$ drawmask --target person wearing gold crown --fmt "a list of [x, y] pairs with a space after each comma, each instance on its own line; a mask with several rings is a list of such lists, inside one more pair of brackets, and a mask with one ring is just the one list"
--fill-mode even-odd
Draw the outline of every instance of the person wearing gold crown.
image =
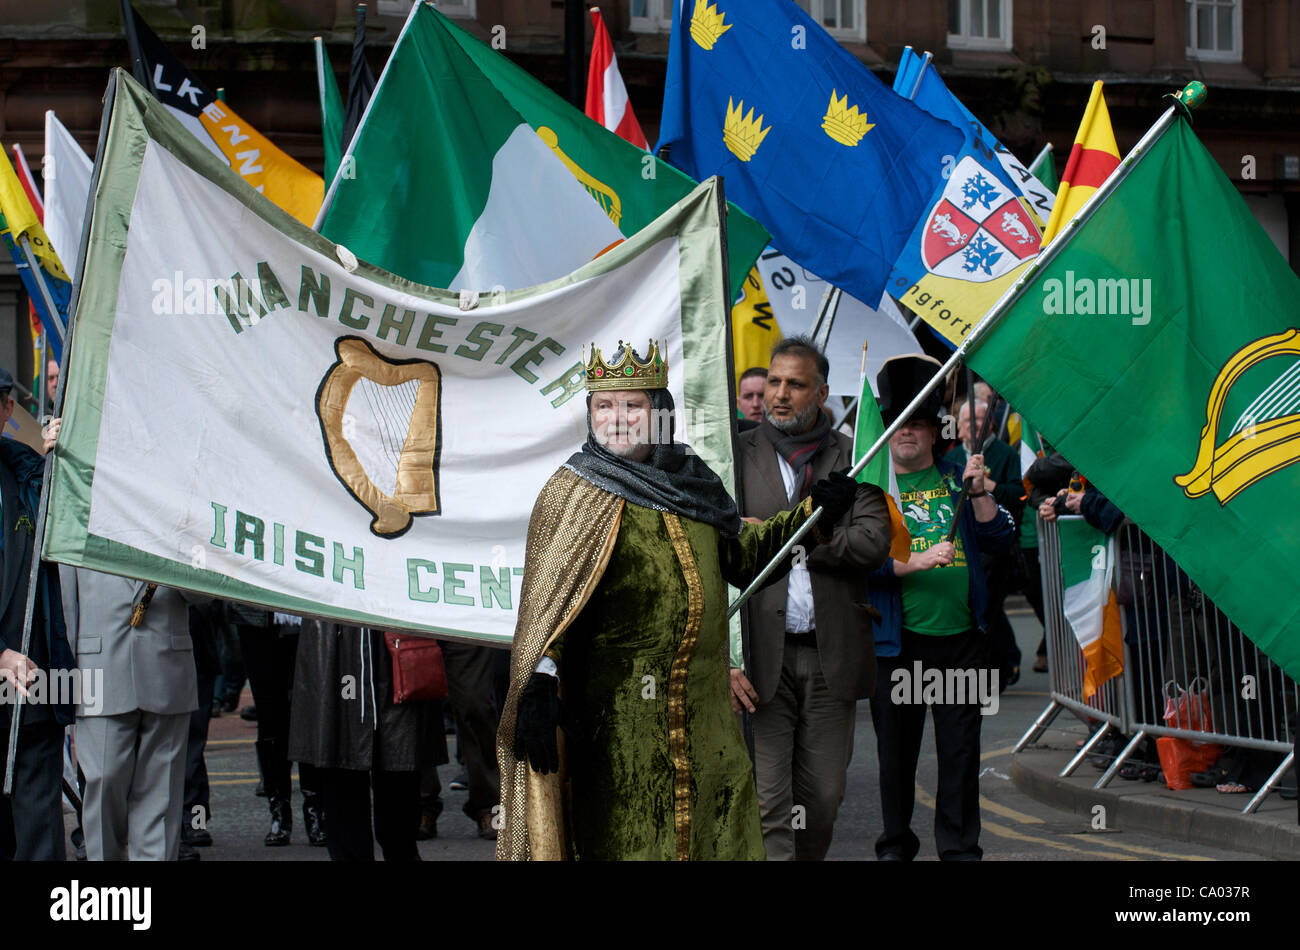
[[[502, 782], [498, 859], [763, 859], [764, 851], [752, 769], [730, 701], [726, 583], [744, 588], [819, 506], [825, 524], [834, 524], [851, 508], [857, 483], [839, 472], [815, 484], [805, 502], [762, 523], [742, 525], [735, 504], [715, 473], [672, 434], [674, 402], [667, 388], [668, 367], [654, 342], [644, 361], [623, 343], [609, 364], [595, 348], [586, 366], [588, 433], [586, 443], [548, 481], [535, 504], [528, 531], [523, 584], [511, 663], [511, 680], [496, 744]], [[809, 546], [824, 541], [815, 524], [806, 537]]]

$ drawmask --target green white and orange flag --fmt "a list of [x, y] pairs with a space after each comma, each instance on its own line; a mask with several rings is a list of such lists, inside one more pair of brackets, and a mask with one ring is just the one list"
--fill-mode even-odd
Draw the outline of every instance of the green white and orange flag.
[[1103, 93], [1103, 82], [1095, 81], [1087, 106], [1064, 171], [1051, 215], [1042, 239], [1044, 247], [1080, 209], [1087, 200], [1118, 166], [1120, 158]]
[[1079, 516], [1059, 518], [1060, 564], [1064, 593], [1063, 600], [1064, 614], [1078, 642], [1085, 661], [1083, 692], [1085, 700], [1090, 699], [1105, 682], [1123, 671], [1123, 633], [1121, 617], [1112, 583], [1115, 560], [1115, 542]]
[[[889, 449], [886, 445], [872, 459], [857, 476], [858, 483], [875, 485], [884, 492], [889, 510], [891, 526], [891, 539], [890, 556], [896, 560], [906, 562], [910, 556], [911, 538], [898, 504], [898, 489]], [[876, 399], [870, 385], [870, 377], [863, 371], [855, 428], [853, 456], [856, 463], [885, 431]]]

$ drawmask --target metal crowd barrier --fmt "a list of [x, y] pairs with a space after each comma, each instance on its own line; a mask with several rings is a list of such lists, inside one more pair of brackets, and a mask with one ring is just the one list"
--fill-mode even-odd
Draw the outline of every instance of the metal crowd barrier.
[[[1126, 521], [1117, 530], [1114, 587], [1125, 621], [1125, 671], [1107, 682], [1090, 700], [1083, 700], [1083, 655], [1064, 617], [1058, 525], [1038, 519], [1038, 524], [1051, 702], [1014, 748], [1016, 752], [1038, 739], [1064, 709], [1086, 722], [1102, 724], [1059, 774], [1070, 776], [1100, 741], [1113, 731], [1131, 738], [1093, 787], [1104, 788], [1148, 737], [1168, 736], [1281, 753], [1285, 758], [1246, 806], [1243, 813], [1253, 813], [1293, 763], [1297, 685], [1247, 639], [1136, 524]], [[1164, 719], [1169, 697], [1178, 705], [1179, 689], [1200, 691], [1208, 716], [1203, 729], [1179, 728]]]

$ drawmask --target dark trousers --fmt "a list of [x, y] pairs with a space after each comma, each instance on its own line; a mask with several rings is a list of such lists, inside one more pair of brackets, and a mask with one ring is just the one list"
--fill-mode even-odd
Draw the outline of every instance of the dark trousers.
[[197, 677], [199, 708], [191, 713], [187, 738], [183, 828], [193, 829], [206, 828], [210, 816], [210, 789], [204, 754], [209, 730], [210, 714], [214, 693], [216, 676], [212, 674], [202, 674]]
[[[12, 798], [0, 797], [0, 860], [43, 861], [64, 861], [66, 857], [61, 799], [64, 727], [48, 717], [36, 722], [25, 721], [32, 709], [25, 707], [18, 737]], [[14, 707], [6, 705], [0, 712], [0, 755], [7, 756], [10, 717]], [[3, 774], [4, 758], [0, 758], [0, 774]]]
[[[269, 794], [274, 788], [277, 795], [291, 795], [291, 765], [287, 757], [290, 722], [290, 704], [299, 635], [280, 636], [274, 626], [268, 628], [237, 624], [239, 644], [257, 712], [257, 733], [259, 743], [269, 743], [268, 747], [274, 750], [275, 776], [262, 775]], [[305, 796], [316, 793], [315, 766], [302, 764], [299, 770], [300, 785]]]
[[[1039, 554], [1039, 547], [1020, 548], [1020, 553], [1023, 559], [1022, 590], [1040, 624], [1045, 626], [1044, 613], [1044, 603]], [[1044, 634], [1036, 651], [1036, 656], [1047, 657], [1047, 648]]]
[[[923, 670], [980, 670], [987, 667], [989, 648], [986, 636], [977, 630], [951, 636], [926, 636], [903, 629], [900, 656], [878, 659], [876, 695], [871, 701], [872, 718], [877, 737], [880, 788], [884, 830], [876, 843], [877, 855], [913, 860], [921, 844], [910, 826], [914, 807], [916, 770], [923, 737], [927, 704], [912, 702], [912, 689], [901, 690], [893, 671], [901, 669], [907, 673], [904, 685], [914, 680], [915, 662], [920, 660]], [[935, 815], [935, 841], [941, 860], [980, 860], [979, 774], [981, 714], [977, 700], [962, 704], [936, 703], [930, 707], [934, 721], [938, 774]]]
[[484, 647], [442, 640], [441, 644], [448, 685], [448, 699], [456, 721], [457, 748], [465, 765], [469, 780], [468, 798], [463, 810], [475, 822], [499, 803], [500, 781], [495, 752], [495, 742], [499, 716], [493, 698], [494, 660], [499, 651]]
[[[416, 843], [416, 836], [420, 819], [420, 772], [367, 771], [319, 767], [316, 772], [324, 810], [323, 819], [331, 861], [368, 862], [374, 860], [374, 846], [377, 839], [386, 861], [420, 861]], [[371, 789], [373, 793], [373, 835], [371, 815]]]

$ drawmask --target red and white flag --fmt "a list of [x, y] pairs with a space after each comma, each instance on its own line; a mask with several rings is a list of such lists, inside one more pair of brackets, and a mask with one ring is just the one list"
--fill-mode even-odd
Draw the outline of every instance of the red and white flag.
[[624, 83], [619, 71], [613, 45], [598, 8], [594, 7], [590, 11], [594, 28], [594, 37], [588, 78], [585, 111], [589, 117], [633, 144], [648, 151], [649, 146], [632, 110]]

